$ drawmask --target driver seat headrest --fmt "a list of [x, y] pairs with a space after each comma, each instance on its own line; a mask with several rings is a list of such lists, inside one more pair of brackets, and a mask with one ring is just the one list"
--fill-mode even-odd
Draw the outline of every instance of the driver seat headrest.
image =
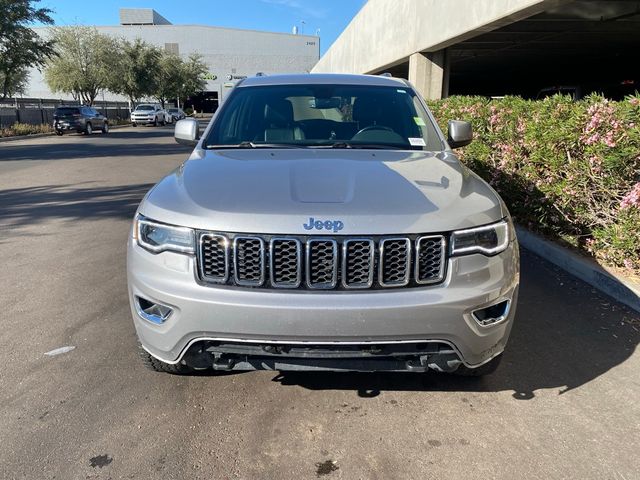
[[264, 117], [267, 124], [276, 127], [285, 127], [294, 123], [294, 115], [292, 103], [285, 99], [279, 99], [268, 102], [265, 106]]

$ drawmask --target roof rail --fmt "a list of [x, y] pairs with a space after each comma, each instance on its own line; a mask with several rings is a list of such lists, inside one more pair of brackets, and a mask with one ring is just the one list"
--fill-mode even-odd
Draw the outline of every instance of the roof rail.
[[389, 72], [384, 72], [380, 74], [379, 75], [379, 76], [386, 77], [393, 77], [393, 75]]
[[261, 77], [268, 76], [263, 72], [258, 72], [254, 75], [257, 77]]

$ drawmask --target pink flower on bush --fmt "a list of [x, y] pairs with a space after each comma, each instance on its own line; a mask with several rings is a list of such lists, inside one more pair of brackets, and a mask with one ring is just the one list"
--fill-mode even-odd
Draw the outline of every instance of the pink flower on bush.
[[[614, 139], [618, 136], [622, 129], [622, 125], [620, 121], [615, 118], [615, 107], [605, 101], [590, 106], [586, 113], [592, 117], [584, 128], [581, 140], [588, 145], [592, 145], [601, 141], [610, 148], [614, 148], [618, 143]], [[604, 128], [606, 133], [601, 132]]]
[[493, 114], [492, 114], [489, 120], [491, 126], [495, 126], [499, 121], [500, 120], [500, 116], [496, 113], [495, 113]]
[[624, 267], [630, 270], [633, 269], [634, 265], [632, 261], [628, 259], [626, 259], [623, 261]]
[[639, 182], [625, 195], [620, 203], [620, 208], [624, 209], [633, 207], [640, 208], [640, 182]]
[[640, 106], [640, 99], [633, 97], [635, 98], [631, 98], [629, 101], [632, 106]]
[[595, 155], [591, 157], [590, 156], [589, 161], [591, 168], [594, 173], [598, 174], [602, 172], [602, 160], [597, 156]]

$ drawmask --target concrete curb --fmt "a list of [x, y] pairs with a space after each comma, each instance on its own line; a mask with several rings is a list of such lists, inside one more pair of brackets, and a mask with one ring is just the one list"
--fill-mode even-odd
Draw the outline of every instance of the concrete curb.
[[40, 134], [18, 135], [20, 136], [4, 137], [0, 138], [0, 143], [2, 143], [20, 140], [25, 140], [38, 138], [51, 136], [55, 134], [53, 133], [38, 133]]
[[[27, 140], [44, 137], [54, 136], [56, 132], [50, 132], [46, 133], [41, 133], [35, 134], [23, 135], [8, 137], [4, 137], [0, 138], [0, 143], [15, 141], [23, 140]], [[112, 130], [127, 127], [132, 127], [129, 123], [128, 125], [121, 125], [109, 126], [110, 130]]]
[[574, 276], [582, 280], [618, 301], [639, 312], [640, 312], [640, 284], [635, 283], [626, 278], [606, 270], [594, 261], [532, 233], [517, 225], [516, 230], [520, 245], [563, 269]]

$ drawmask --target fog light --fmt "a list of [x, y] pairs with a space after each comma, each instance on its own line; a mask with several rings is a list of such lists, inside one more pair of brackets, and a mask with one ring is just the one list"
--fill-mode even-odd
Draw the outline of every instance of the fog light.
[[473, 317], [480, 326], [490, 326], [504, 321], [507, 317], [509, 312], [510, 302], [509, 300], [505, 300], [498, 303], [472, 312]]
[[173, 310], [168, 306], [150, 301], [141, 297], [135, 296], [135, 305], [138, 315], [142, 318], [154, 324], [163, 324], [169, 317]]

